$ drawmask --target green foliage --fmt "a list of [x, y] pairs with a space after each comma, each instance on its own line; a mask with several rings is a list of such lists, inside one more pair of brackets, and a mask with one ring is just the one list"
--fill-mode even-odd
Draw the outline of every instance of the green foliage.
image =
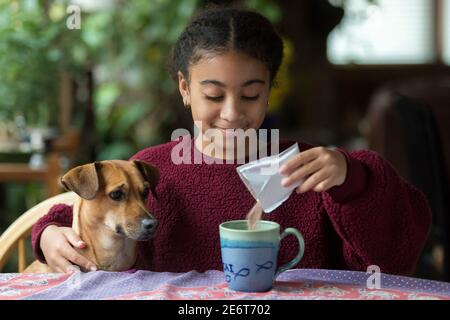
[[[23, 113], [30, 124], [49, 123], [53, 120], [50, 116], [56, 105], [55, 96], [47, 93], [55, 92], [57, 83], [54, 79], [58, 67], [52, 62], [52, 57], [48, 55], [49, 44], [54, 41], [58, 33], [58, 25], [48, 24], [48, 18], [41, 7], [31, 5], [32, 1], [28, 1], [29, 5], [25, 5], [25, 2], [0, 0], [0, 117], [11, 118], [14, 113], [18, 112]], [[49, 27], [43, 28], [44, 24]]]
[[281, 20], [282, 16], [281, 8], [276, 4], [276, 1], [264, 0], [249, 0], [245, 1], [245, 3], [248, 8], [259, 12], [269, 19], [272, 23], [277, 23]]
[[[161, 127], [170, 123], [175, 124], [179, 105], [162, 104], [166, 96], [175, 94], [176, 87], [166, 71], [166, 59], [173, 44], [198, 5], [198, 0], [178, 1], [153, 1], [137, 0], [120, 7], [90, 14], [85, 18], [81, 30], [81, 39], [86, 45], [86, 52], [79, 55], [94, 57], [96, 74], [96, 87], [95, 100], [97, 131], [101, 138], [102, 145], [99, 149], [98, 159], [115, 158], [128, 158], [138, 150], [150, 144], [159, 143], [165, 140]], [[154, 113], [158, 114], [158, 118], [151, 117]]]

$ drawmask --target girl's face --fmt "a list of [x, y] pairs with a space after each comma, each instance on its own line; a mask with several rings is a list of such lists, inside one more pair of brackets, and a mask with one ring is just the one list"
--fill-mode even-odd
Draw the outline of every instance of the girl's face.
[[[203, 58], [194, 65], [189, 67], [190, 76], [189, 83], [179, 71], [179, 89], [185, 103], [191, 106], [193, 120], [202, 123], [202, 133], [209, 129], [215, 129], [222, 133], [224, 137], [225, 144], [221, 143], [215, 139], [210, 140], [202, 134], [202, 146], [214, 143], [216, 148], [223, 148], [224, 154], [228, 151], [226, 145], [226, 129], [258, 129], [263, 122], [267, 108], [270, 90], [270, 76], [268, 68], [261, 62], [242, 53], [235, 51], [229, 51], [219, 55], [205, 54]], [[233, 143], [234, 149], [238, 146]]]

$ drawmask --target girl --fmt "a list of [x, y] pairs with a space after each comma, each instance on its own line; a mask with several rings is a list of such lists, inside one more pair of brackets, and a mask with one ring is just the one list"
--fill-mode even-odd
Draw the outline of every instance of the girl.
[[[305, 256], [297, 267], [332, 269], [365, 270], [370, 265], [378, 265], [383, 273], [412, 274], [426, 239], [431, 221], [430, 210], [424, 195], [400, 177], [392, 167], [376, 153], [369, 151], [346, 152], [340, 149], [330, 149], [299, 143], [301, 152], [279, 169], [286, 176], [283, 182], [285, 187], [305, 179], [285, 203], [263, 218], [278, 222], [283, 227], [295, 227], [304, 235], [306, 246]], [[201, 130], [218, 129], [226, 138], [229, 130], [242, 129], [258, 129], [264, 120], [271, 88], [282, 59], [283, 46], [281, 39], [267, 19], [257, 13], [238, 9], [208, 9], [195, 17], [180, 36], [172, 51], [171, 66], [173, 77], [178, 80], [179, 88], [185, 106], [191, 110], [194, 122], [201, 124]], [[223, 221], [242, 219], [255, 202], [236, 172], [237, 164], [213, 163], [207, 160], [222, 158], [236, 150], [201, 133], [190, 141], [194, 156], [201, 154], [202, 163], [175, 164], [171, 156], [175, 141], [142, 150], [131, 158], [150, 162], [160, 169], [160, 181], [156, 189], [158, 200], [149, 195], [147, 203], [149, 209], [159, 221], [158, 234], [151, 240], [140, 244], [139, 259], [145, 262], [145, 268], [154, 271], [185, 272], [192, 270], [203, 271], [222, 268], [218, 227]], [[75, 251], [73, 247], [84, 247], [84, 243], [70, 228], [72, 221], [72, 207], [57, 204], [33, 228], [32, 239], [36, 257], [62, 273], [74, 264], [96, 271], [96, 266]], [[279, 263], [287, 262], [297, 253], [297, 240], [288, 238], [281, 244]], [[292, 145], [295, 141], [281, 141], [280, 152]]]

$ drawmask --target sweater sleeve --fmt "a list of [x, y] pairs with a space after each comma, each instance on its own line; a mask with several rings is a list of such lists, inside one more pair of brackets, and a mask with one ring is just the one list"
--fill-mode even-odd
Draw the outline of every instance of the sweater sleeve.
[[413, 271], [423, 248], [428, 235], [431, 224], [431, 211], [425, 195], [398, 175], [394, 168], [376, 152], [370, 151], [357, 151], [350, 153], [341, 151], [347, 157], [348, 169], [346, 180], [343, 185], [331, 189], [321, 194], [325, 209], [342, 243], [340, 246], [344, 267], [351, 270], [366, 270], [369, 265], [377, 265], [383, 273], [411, 275]]
[[45, 216], [41, 217], [33, 227], [31, 236], [32, 240], [32, 246], [34, 253], [35, 257], [41, 262], [46, 263], [45, 258], [40, 247], [40, 240], [42, 233], [46, 227], [52, 225], [56, 225], [60, 227], [71, 227], [73, 215], [72, 214], [72, 207], [64, 204], [55, 204], [49, 211]]

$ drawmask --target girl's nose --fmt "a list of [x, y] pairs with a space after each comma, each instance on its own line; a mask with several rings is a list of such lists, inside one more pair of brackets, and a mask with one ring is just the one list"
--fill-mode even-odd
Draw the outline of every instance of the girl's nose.
[[221, 109], [221, 113], [220, 116], [221, 118], [230, 122], [234, 123], [239, 121], [241, 117], [240, 107], [238, 101], [235, 100], [237, 99], [227, 99], [224, 103]]

